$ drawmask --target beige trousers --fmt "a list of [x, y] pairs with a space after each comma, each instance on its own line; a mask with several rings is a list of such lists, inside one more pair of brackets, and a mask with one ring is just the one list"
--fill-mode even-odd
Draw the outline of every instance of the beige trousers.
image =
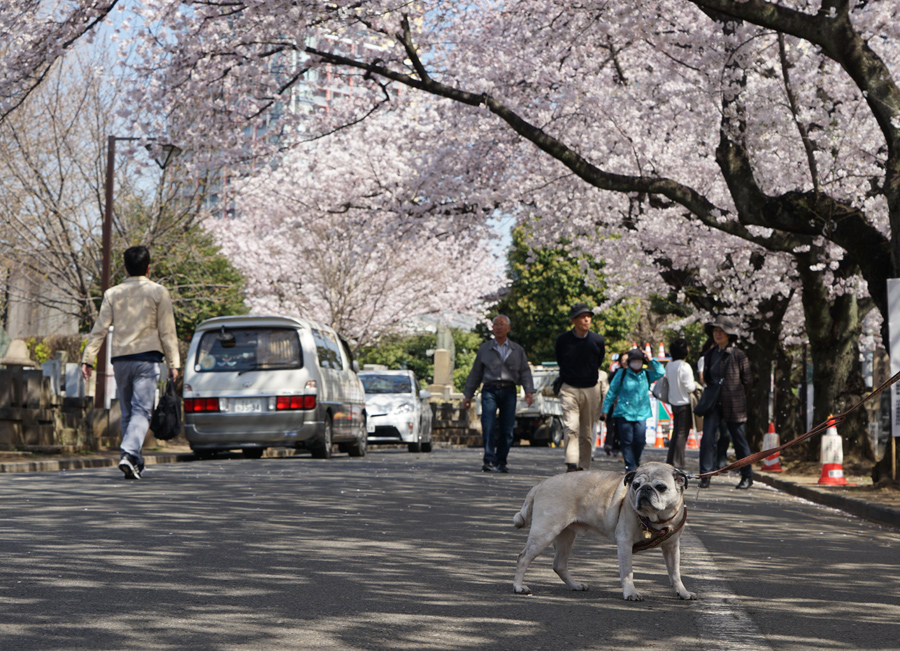
[[599, 401], [600, 391], [599, 384], [589, 388], [577, 388], [564, 383], [561, 388], [559, 395], [563, 414], [562, 419], [565, 435], [565, 463], [574, 464], [585, 470], [590, 469], [593, 446], [593, 432], [594, 424], [599, 414], [600, 405]]

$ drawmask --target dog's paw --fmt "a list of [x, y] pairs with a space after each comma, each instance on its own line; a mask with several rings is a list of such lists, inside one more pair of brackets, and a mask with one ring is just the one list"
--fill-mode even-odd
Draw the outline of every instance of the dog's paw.
[[571, 590], [576, 591], [585, 591], [589, 590], [589, 585], [584, 583], [574, 583], [570, 585]]
[[643, 601], [643, 596], [638, 592], [633, 590], [624, 594], [624, 599], [630, 601]]
[[678, 597], [683, 600], [696, 600], [697, 598], [696, 593], [689, 592], [685, 590], [685, 591], [681, 592], [677, 592]]
[[517, 586], [514, 585], [514, 593], [519, 594], [527, 595], [531, 595], [532, 591], [530, 589], [527, 585], [521, 584], [523, 585]]

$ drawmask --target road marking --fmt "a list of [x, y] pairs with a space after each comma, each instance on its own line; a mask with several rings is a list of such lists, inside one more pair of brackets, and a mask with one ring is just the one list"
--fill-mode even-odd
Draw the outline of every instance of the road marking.
[[760, 629], [743, 608], [740, 600], [730, 587], [724, 576], [720, 573], [712, 556], [698, 537], [686, 528], [680, 539], [683, 577], [689, 577], [688, 589], [698, 594], [695, 610], [697, 614], [698, 631], [701, 649], [705, 651], [771, 651], [771, 647]]

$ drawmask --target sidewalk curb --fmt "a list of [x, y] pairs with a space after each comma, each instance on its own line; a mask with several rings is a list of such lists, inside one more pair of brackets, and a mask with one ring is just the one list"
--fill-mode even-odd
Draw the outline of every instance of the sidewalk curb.
[[895, 527], [900, 528], [900, 509], [878, 504], [855, 498], [829, 492], [825, 489], [819, 489], [792, 482], [787, 482], [764, 472], [754, 472], [754, 478], [772, 487], [792, 495], [803, 498], [815, 503], [838, 509], [862, 518]]
[[[6, 461], [0, 462], [0, 474], [7, 473], [41, 472], [86, 469], [110, 467], [117, 467], [119, 460], [119, 454], [112, 456], [86, 456], [82, 458], [72, 458], [37, 460], [21, 461]], [[166, 463], [193, 461], [197, 458], [191, 453], [152, 453], [144, 455], [144, 465], [150, 465]]]
[[[120, 455], [116, 452], [107, 454], [93, 455], [86, 455], [82, 457], [69, 457], [54, 459], [28, 460], [12, 460], [0, 461], [0, 474], [11, 473], [60, 471], [112, 467], [117, 467]], [[200, 459], [192, 452], [144, 452], [144, 465], [198, 461]], [[282, 448], [269, 448], [263, 453], [263, 458], [282, 458], [295, 456], [296, 451], [292, 449]], [[222, 453], [219, 459], [240, 458], [240, 453]], [[436, 448], [466, 448], [462, 446], [438, 442]]]

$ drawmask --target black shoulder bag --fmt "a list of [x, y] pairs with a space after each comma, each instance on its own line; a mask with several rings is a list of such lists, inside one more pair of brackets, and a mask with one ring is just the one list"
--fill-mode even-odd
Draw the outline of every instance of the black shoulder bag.
[[168, 377], [166, 384], [166, 388], [153, 412], [150, 423], [150, 428], [158, 440], [170, 440], [176, 438], [181, 432], [181, 419], [179, 403], [174, 381]]
[[[703, 390], [699, 400], [693, 410], [694, 414], [704, 417], [712, 413], [719, 401], [723, 383], [727, 374], [728, 366], [731, 360], [731, 353], [729, 353], [723, 371], [722, 378], [717, 382], [713, 384], [707, 384]], [[717, 363], [721, 362], [721, 358]]]

